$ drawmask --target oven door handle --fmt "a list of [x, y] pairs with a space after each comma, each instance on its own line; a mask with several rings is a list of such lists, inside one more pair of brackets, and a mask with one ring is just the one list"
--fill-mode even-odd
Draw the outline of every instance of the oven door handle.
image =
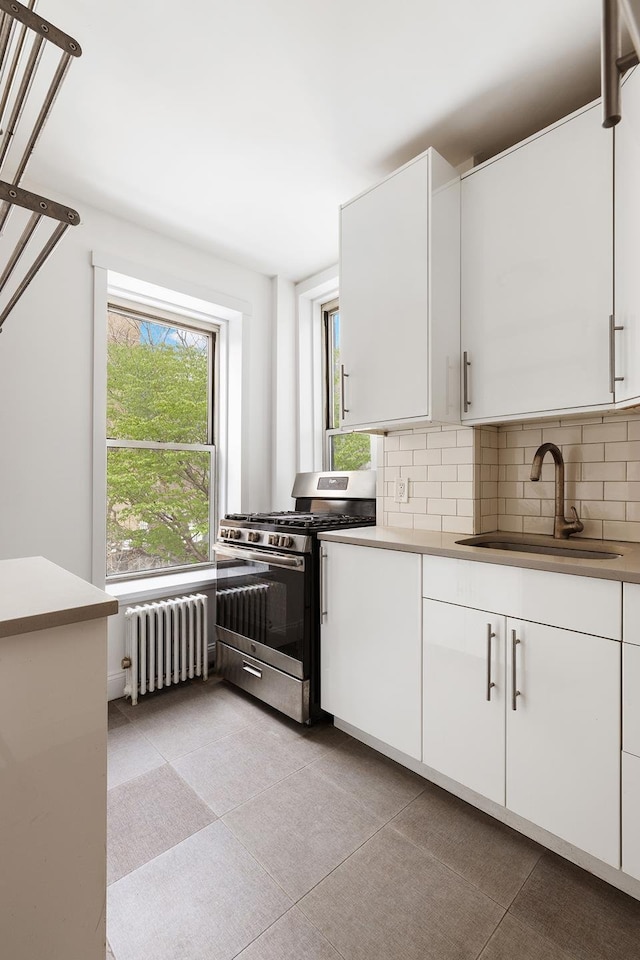
[[218, 543], [214, 545], [214, 552], [228, 555], [239, 559], [256, 561], [268, 564], [275, 567], [292, 568], [304, 570], [305, 562], [303, 557], [271, 553], [267, 551], [261, 551], [249, 550], [239, 547], [232, 547], [225, 544]]

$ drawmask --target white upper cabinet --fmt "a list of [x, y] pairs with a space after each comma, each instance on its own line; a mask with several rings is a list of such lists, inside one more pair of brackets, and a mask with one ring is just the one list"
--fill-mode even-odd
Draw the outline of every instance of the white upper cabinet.
[[640, 69], [636, 68], [627, 78], [622, 87], [622, 120], [615, 130], [615, 181], [616, 185], [615, 206], [615, 308], [616, 326], [623, 327], [614, 334], [615, 375], [624, 379], [615, 381], [616, 401], [640, 401], [640, 271], [638, 261], [640, 246]]
[[429, 420], [458, 422], [460, 401], [459, 284], [460, 181], [456, 171], [431, 148], [341, 208], [340, 271], [341, 361], [343, 365], [343, 427], [390, 425]]
[[[541, 416], [555, 411], [594, 409], [614, 402], [610, 392], [609, 318], [613, 311], [613, 136], [602, 128], [599, 103], [568, 118], [463, 176], [461, 191], [461, 346], [470, 364], [466, 369], [468, 405], [461, 415], [464, 421], [487, 422], [512, 417]], [[637, 217], [632, 227], [640, 237]], [[640, 287], [637, 269], [633, 281]], [[638, 162], [636, 158], [636, 194]]]

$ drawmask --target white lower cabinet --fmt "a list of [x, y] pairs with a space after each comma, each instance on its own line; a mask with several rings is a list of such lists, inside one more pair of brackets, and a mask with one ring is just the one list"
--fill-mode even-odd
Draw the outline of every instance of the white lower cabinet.
[[494, 614], [436, 601], [423, 600], [424, 670], [423, 759], [427, 765], [500, 804], [505, 803], [505, 619]]
[[323, 571], [321, 645], [321, 707], [349, 724], [418, 760], [422, 757], [421, 726], [422, 705], [421, 646], [421, 559], [420, 555], [325, 541], [321, 544]]
[[622, 855], [622, 870], [640, 881], [640, 758], [624, 752], [622, 758]]
[[620, 697], [621, 645], [618, 641], [426, 598], [423, 602], [424, 674], [423, 763], [605, 862], [617, 868], [620, 864]]
[[508, 619], [507, 632], [506, 807], [612, 866], [619, 867], [620, 743], [620, 643], [611, 640], [533, 623]]

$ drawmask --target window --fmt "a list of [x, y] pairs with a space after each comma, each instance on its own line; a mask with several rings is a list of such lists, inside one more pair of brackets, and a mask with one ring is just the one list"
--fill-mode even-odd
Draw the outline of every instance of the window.
[[338, 300], [322, 305], [324, 348], [325, 417], [324, 467], [328, 470], [351, 470], [371, 469], [371, 439], [369, 435], [360, 433], [340, 433], [342, 394], [340, 348], [340, 316]]
[[181, 568], [210, 563], [210, 537], [214, 521], [213, 499], [215, 454], [213, 409], [216, 332], [187, 325], [182, 317], [148, 313], [111, 302], [108, 306], [107, 403], [107, 541], [106, 571], [108, 577], [125, 577], [144, 572]]

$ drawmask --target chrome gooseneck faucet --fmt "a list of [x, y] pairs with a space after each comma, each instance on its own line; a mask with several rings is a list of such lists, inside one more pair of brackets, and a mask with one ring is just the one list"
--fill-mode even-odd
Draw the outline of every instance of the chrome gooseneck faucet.
[[575, 506], [570, 507], [575, 519], [569, 521], [565, 517], [564, 492], [564, 462], [561, 450], [555, 444], [547, 442], [543, 444], [537, 449], [533, 459], [530, 477], [531, 481], [539, 481], [541, 473], [543, 459], [547, 453], [551, 454], [555, 463], [555, 501], [554, 538], [568, 539], [574, 533], [581, 532], [584, 528], [579, 518]]

